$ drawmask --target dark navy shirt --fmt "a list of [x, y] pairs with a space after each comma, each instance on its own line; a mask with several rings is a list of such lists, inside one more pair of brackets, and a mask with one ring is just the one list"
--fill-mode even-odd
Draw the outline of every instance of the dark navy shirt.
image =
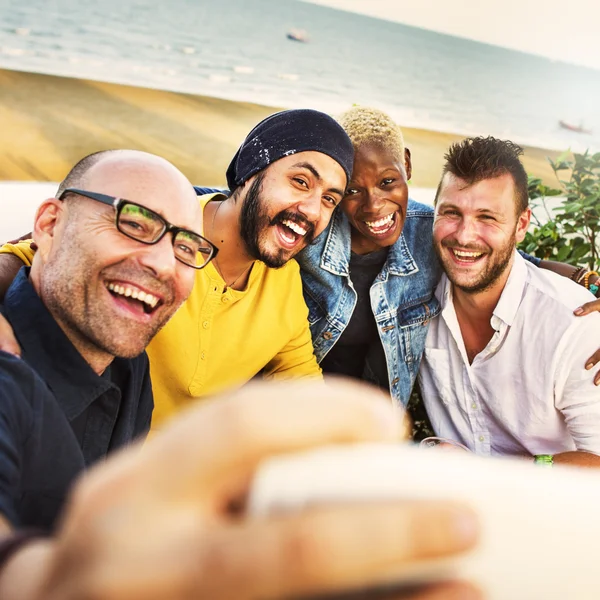
[[153, 406], [148, 361], [145, 353], [133, 359], [115, 359], [102, 376], [96, 374], [71, 343], [41, 301], [28, 279], [29, 268], [22, 268], [7, 293], [1, 310], [13, 328], [22, 350], [22, 360], [0, 351], [0, 512], [16, 527], [30, 526], [51, 530], [74, 480], [85, 468], [120, 447], [149, 432]]

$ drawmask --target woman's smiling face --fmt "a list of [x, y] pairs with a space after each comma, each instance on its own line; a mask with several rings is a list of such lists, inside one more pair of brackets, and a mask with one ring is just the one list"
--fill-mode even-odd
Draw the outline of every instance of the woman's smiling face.
[[341, 205], [352, 226], [352, 250], [358, 254], [365, 254], [394, 244], [401, 234], [406, 216], [408, 197], [407, 181], [410, 176], [410, 154], [407, 150], [404, 162], [398, 159], [391, 150], [379, 144], [365, 144], [356, 149], [352, 177]]

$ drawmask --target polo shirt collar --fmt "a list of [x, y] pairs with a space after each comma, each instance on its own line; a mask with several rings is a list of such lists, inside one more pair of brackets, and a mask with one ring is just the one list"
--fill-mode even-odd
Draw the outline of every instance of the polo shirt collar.
[[97, 375], [69, 340], [40, 299], [29, 280], [29, 267], [23, 267], [18, 274], [7, 292], [3, 307], [3, 312], [9, 322], [22, 349], [23, 357], [46, 383], [53, 393], [70, 422], [79, 415], [95, 400], [112, 388], [120, 395], [120, 391], [108, 378]]

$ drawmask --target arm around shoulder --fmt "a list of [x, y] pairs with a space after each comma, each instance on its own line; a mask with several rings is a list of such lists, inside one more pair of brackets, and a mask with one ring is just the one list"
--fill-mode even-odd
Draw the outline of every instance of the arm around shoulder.
[[14, 278], [22, 266], [31, 266], [35, 252], [32, 246], [32, 240], [23, 240], [15, 243], [6, 243], [0, 247], [0, 300], [3, 299]]

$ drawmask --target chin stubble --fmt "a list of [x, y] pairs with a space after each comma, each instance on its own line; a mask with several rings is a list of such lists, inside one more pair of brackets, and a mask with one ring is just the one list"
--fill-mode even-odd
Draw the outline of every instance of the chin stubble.
[[[510, 262], [511, 257], [516, 245], [516, 239], [514, 231], [509, 241], [504, 247], [495, 252], [496, 258], [492, 264], [483, 272], [479, 275], [478, 279], [469, 285], [461, 285], [453, 275], [452, 269], [447, 267], [449, 259], [443, 255], [442, 248], [450, 249], [454, 246], [448, 246], [441, 244], [436, 244], [435, 249], [446, 274], [453, 285], [467, 294], [479, 294], [491, 288], [505, 272]], [[494, 251], [493, 253], [487, 256], [494, 256]]]

